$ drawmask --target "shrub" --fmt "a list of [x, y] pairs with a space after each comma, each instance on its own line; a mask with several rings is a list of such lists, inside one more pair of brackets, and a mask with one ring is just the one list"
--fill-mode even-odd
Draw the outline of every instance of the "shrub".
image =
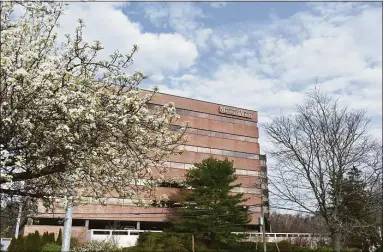
[[9, 246], [8, 247], [8, 251], [12, 252], [15, 251], [17, 244], [17, 238], [13, 237], [11, 241]]
[[60, 228], [57, 239], [56, 240], [56, 244], [57, 244], [61, 245], [62, 243], [62, 232], [61, 228]]
[[43, 233], [41, 240], [41, 246], [42, 248], [45, 244], [49, 243], [48, 238], [48, 232], [47, 231]]
[[93, 241], [85, 243], [82, 245], [72, 249], [73, 252], [111, 252], [120, 251], [119, 247], [109, 242], [97, 241]]
[[46, 243], [55, 243], [55, 237], [54, 233], [49, 233], [48, 236], [47, 240], [48, 242]]
[[316, 251], [307, 247], [293, 246], [292, 249], [293, 252], [313, 252]]
[[[153, 233], [145, 232], [140, 235], [137, 241], [137, 245], [131, 251], [149, 251], [147, 252], [155, 251], [161, 252], [174, 251], [185, 252], [189, 251], [189, 246], [191, 247], [191, 237], [190, 235], [167, 233]], [[198, 251], [204, 251], [199, 249]]]
[[42, 246], [41, 251], [42, 252], [60, 252], [61, 250], [61, 246], [55, 243], [46, 243], [46, 244]]
[[320, 247], [316, 249], [315, 252], [332, 252], [333, 250], [329, 247]]
[[24, 248], [21, 250], [19, 251], [24, 251], [37, 252], [40, 250], [39, 246], [40, 242], [40, 238], [39, 234], [37, 237], [36, 233], [29, 233], [26, 238], [24, 244]]
[[33, 238], [34, 250], [36, 251], [40, 251], [41, 247], [41, 240], [42, 236], [41, 238], [39, 231], [38, 233], [37, 229], [33, 235], [32, 234]]
[[292, 248], [291, 244], [287, 241], [280, 241], [282, 242], [278, 242], [278, 245], [279, 251], [288, 252], [292, 252]]
[[79, 247], [80, 245], [80, 243], [78, 239], [74, 237], [71, 237], [70, 244], [71, 248]]

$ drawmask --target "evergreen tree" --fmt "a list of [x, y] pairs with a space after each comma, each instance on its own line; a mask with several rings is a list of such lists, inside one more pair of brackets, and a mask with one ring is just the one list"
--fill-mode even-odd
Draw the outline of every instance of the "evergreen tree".
[[47, 242], [48, 244], [48, 238], [49, 240], [48, 236], [48, 232], [47, 231], [43, 233], [41, 240], [41, 247], [43, 247]]
[[33, 252], [38, 251], [36, 248], [36, 243], [35, 234], [33, 233], [29, 233], [26, 238], [24, 244], [24, 250], [22, 251], [29, 251]]
[[56, 244], [61, 245], [62, 243], [62, 229], [60, 228], [58, 236], [56, 242]]
[[36, 251], [40, 251], [41, 247], [41, 237], [39, 231], [36, 230], [33, 237], [34, 239], [33, 238], [34, 247]]
[[47, 244], [48, 243], [55, 243], [56, 241], [55, 242], [55, 237], [54, 233], [49, 233], [47, 241], [48, 240]]
[[17, 245], [17, 238], [13, 237], [11, 241], [9, 246], [8, 247], [7, 251], [12, 252], [16, 251]]
[[25, 246], [25, 237], [21, 235], [20, 234], [16, 240], [16, 243], [14, 249], [15, 252], [17, 252], [26, 251]]
[[183, 207], [179, 209], [179, 214], [180, 218], [174, 222], [170, 231], [195, 234], [196, 239], [205, 241], [209, 246], [217, 248], [222, 244], [227, 244], [238, 240], [242, 237], [231, 234], [231, 232], [238, 231], [244, 231], [242, 226], [250, 221], [249, 215], [240, 204], [246, 201], [241, 193], [230, 195], [230, 190], [241, 185], [235, 184], [236, 178], [232, 162], [226, 159], [222, 161], [211, 157], [204, 160], [200, 163], [195, 164], [195, 168], [188, 171], [186, 177], [186, 185], [194, 189], [185, 195], [182, 203]]
[[[341, 198], [342, 202], [341, 215], [341, 220], [345, 223], [349, 223], [348, 232], [346, 235], [346, 246], [351, 247], [358, 248], [364, 251], [369, 251], [369, 246], [373, 244], [378, 237], [377, 229], [371, 228], [375, 222], [374, 211], [371, 207], [371, 198], [366, 189], [366, 184], [363, 179], [360, 170], [354, 167], [347, 173], [347, 178], [345, 178], [342, 184], [342, 193]], [[370, 226], [367, 228], [363, 228], [360, 226]]]

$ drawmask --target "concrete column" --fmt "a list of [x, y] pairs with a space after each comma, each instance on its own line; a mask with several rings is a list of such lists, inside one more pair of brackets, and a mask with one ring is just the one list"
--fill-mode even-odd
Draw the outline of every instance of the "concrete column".
[[85, 220], [85, 226], [88, 230], [89, 228], [89, 220]]
[[138, 220], [137, 224], [137, 228], [136, 226], [137, 230], [140, 230], [140, 222]]

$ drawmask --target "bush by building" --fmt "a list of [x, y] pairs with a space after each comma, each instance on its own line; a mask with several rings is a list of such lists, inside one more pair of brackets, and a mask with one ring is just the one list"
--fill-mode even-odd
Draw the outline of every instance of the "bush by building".
[[42, 246], [41, 251], [42, 252], [60, 252], [61, 250], [61, 245], [59, 245], [55, 243], [49, 242], [51, 243], [46, 243], [46, 244]]
[[89, 241], [91, 242], [87, 242], [80, 246], [76, 247], [72, 249], [72, 252], [118, 252], [122, 250], [115, 244], [109, 242], [97, 241]]
[[[60, 234], [57, 240], [55, 240], [55, 235], [52, 233], [45, 232], [41, 236], [37, 230], [35, 233], [31, 233], [26, 236], [19, 235], [17, 239], [13, 237], [7, 251], [10, 252], [49, 252], [53, 252], [60, 251], [61, 245], [61, 241], [59, 244], [57, 241], [61, 240]], [[72, 237], [71, 240], [71, 248], [74, 248], [80, 245], [76, 238]]]

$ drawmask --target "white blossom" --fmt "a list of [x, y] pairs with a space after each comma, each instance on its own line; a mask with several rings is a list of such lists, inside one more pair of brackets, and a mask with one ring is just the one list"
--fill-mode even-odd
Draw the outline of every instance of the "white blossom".
[[[89, 44], [83, 40], [82, 33], [84, 22], [80, 20], [72, 35], [66, 36], [62, 44], [57, 43], [57, 31], [58, 21], [64, 10], [65, 4], [58, 2], [21, 2], [27, 15], [12, 19], [10, 14], [18, 3], [7, 1], [1, 4], [1, 37], [0, 106], [1, 120], [0, 131], [1, 157], [0, 164], [1, 174], [0, 181], [2, 194], [16, 194], [25, 193], [35, 196], [50, 199], [61, 197], [65, 204], [67, 197], [74, 197], [77, 202], [82, 202], [85, 197], [102, 198], [108, 193], [114, 193], [124, 197], [133, 197], [138, 203], [143, 197], [145, 191], [149, 194], [154, 183], [149, 180], [143, 184], [139, 181], [149, 174], [162, 161], [181, 150], [177, 147], [183, 143], [184, 128], [177, 132], [168, 130], [169, 124], [178, 119], [174, 103], [164, 104], [163, 109], [155, 110], [148, 109], [148, 104], [158, 88], [151, 95], [141, 96], [138, 85], [146, 78], [144, 74], [138, 71], [130, 75], [126, 74], [126, 68], [131, 65], [138, 47], [134, 45], [131, 53], [125, 54], [117, 51], [111, 55], [110, 60], [98, 60], [97, 54], [104, 48], [99, 40]], [[21, 187], [20, 181], [28, 181]]]

